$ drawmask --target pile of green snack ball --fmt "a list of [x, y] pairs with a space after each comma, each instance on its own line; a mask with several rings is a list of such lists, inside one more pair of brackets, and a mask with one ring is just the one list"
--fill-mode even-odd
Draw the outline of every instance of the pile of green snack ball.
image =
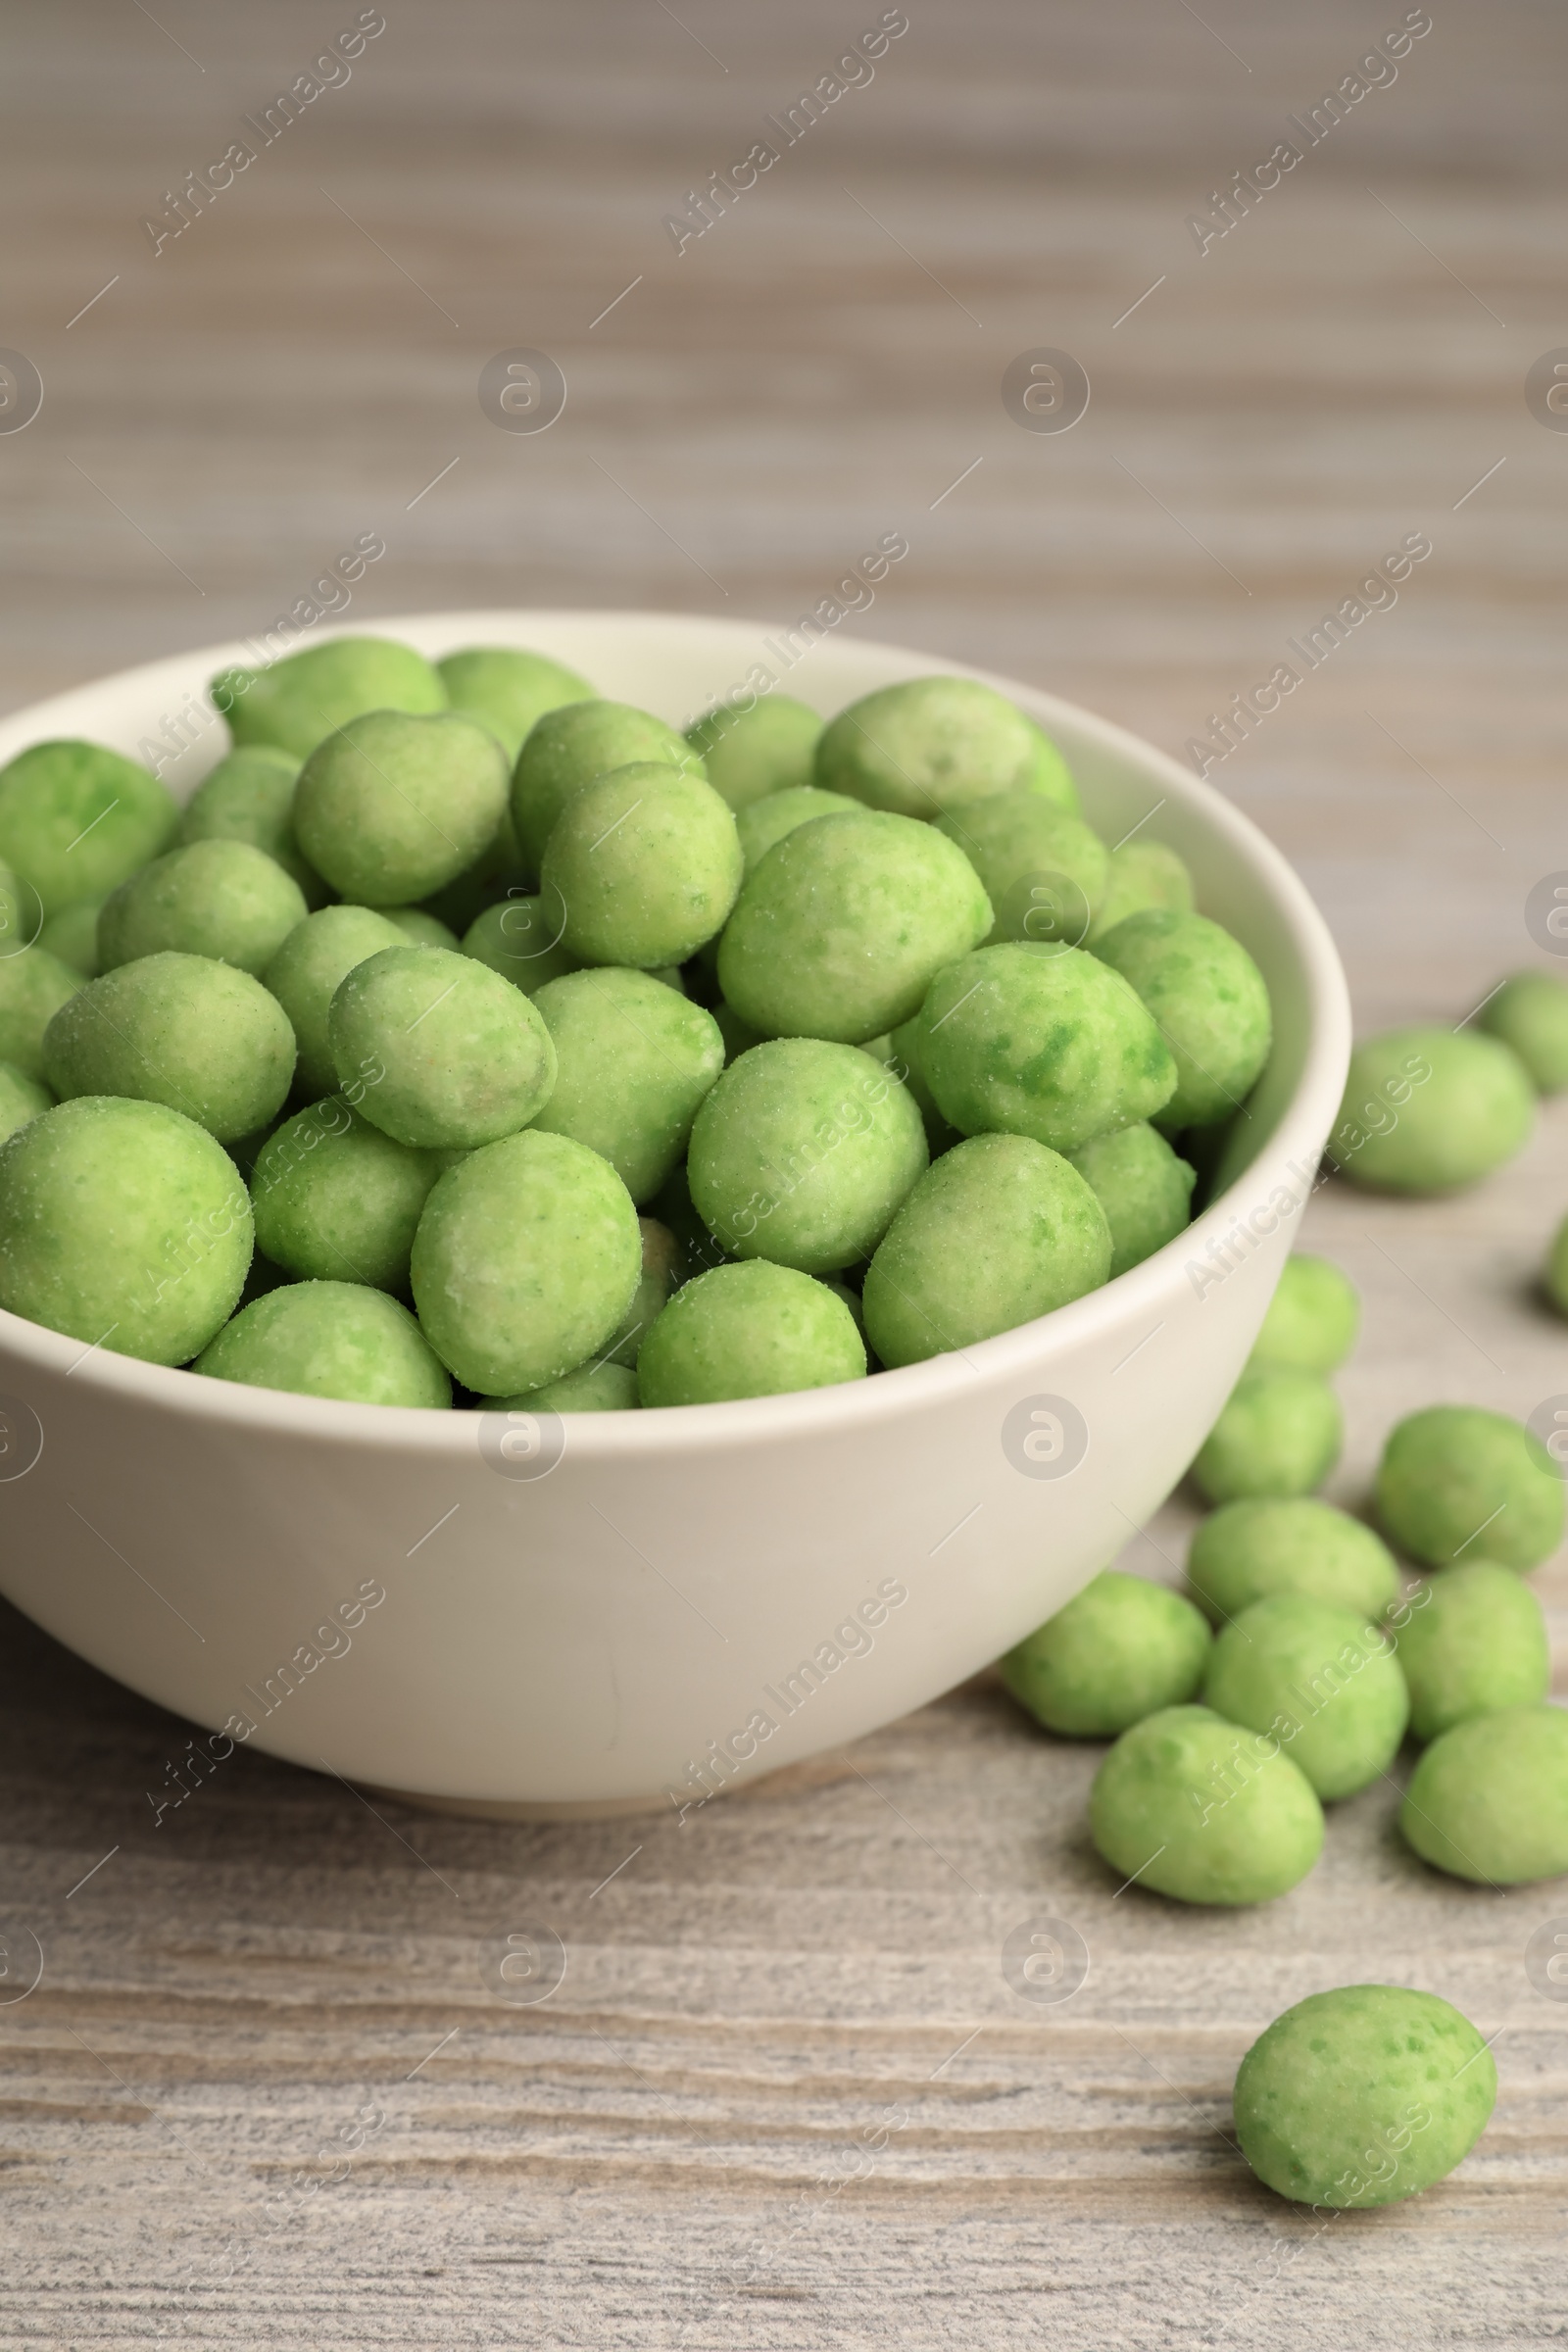
[[213, 1377], [326, 1397], [415, 1406], [477, 1405], [577, 1411], [701, 1403], [852, 1382], [996, 1335], [1088, 1293], [1167, 1243], [1189, 1222], [1195, 1168], [1177, 1147], [1214, 1133], [1253, 1086], [1271, 1048], [1268, 992], [1249, 954], [1194, 906], [1190, 876], [1173, 851], [1144, 837], [1110, 850], [1085, 824], [1064, 760], [1032, 719], [982, 683], [937, 676], [872, 693], [829, 722], [780, 695], [675, 729], [530, 652], [476, 648], [433, 663], [400, 643], [347, 636], [213, 684], [233, 744], [183, 810], [144, 767], [88, 742], [39, 743], [0, 771], [0, 1305], [84, 1343]]
[[[1353, 1346], [1360, 1302], [1345, 1275], [1324, 1260], [1298, 1254], [1289, 1261], [1244, 1379], [1196, 1465], [1216, 1507], [1196, 1531], [1187, 1559], [1187, 1592], [1108, 1570], [1000, 1661], [1005, 1687], [1048, 1732], [1111, 1741], [1089, 1797], [1092, 1840], [1117, 1878], [1190, 1904], [1243, 1906], [1284, 1894], [1310, 1872], [1325, 1842], [1325, 1807], [1389, 1777], [1406, 1739], [1420, 1749], [1396, 1817], [1405, 1844], [1436, 1869], [1494, 1889], [1568, 1873], [1568, 1711], [1546, 1703], [1550, 1665], [1544, 1614], [1524, 1576], [1556, 1549], [1565, 1530], [1563, 1474], [1529, 1429], [1490, 1410], [1442, 1404], [1412, 1413], [1390, 1433], [1375, 1483], [1375, 1528], [1289, 1483], [1260, 1490], [1215, 1466], [1244, 1459], [1255, 1382], [1286, 1377], [1322, 1382]], [[1474, 2027], [1432, 1993], [1363, 1984], [1313, 1995], [1271, 2025], [1244, 2061], [1234, 2098], [1239, 2144], [1260, 2178], [1285, 2196], [1336, 2208], [1389, 2203], [1443, 2179], [1480, 2136], [1495, 2097], [1495, 2067]], [[1392, 1545], [1424, 1573], [1407, 1586]]]

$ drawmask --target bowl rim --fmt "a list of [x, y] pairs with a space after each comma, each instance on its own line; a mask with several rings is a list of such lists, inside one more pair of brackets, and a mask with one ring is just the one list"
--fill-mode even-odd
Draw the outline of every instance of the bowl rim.
[[[1340, 1102], [1351, 1032], [1348, 986], [1327, 923], [1283, 853], [1230, 801], [1164, 751], [1090, 710], [1002, 673], [856, 634], [855, 649], [922, 665], [910, 673], [965, 677], [993, 686], [1046, 723], [1062, 718], [1105, 756], [1134, 760], [1231, 843], [1267, 884], [1305, 979], [1306, 1045], [1300, 1078], [1256, 1158], [1180, 1234], [1138, 1265], [1076, 1300], [986, 1340], [859, 1381], [761, 1397], [621, 1413], [570, 1414], [568, 1453], [590, 1464], [853, 1434], [962, 1397], [968, 1380], [1001, 1383], [1012, 1373], [1039, 1377], [1043, 1328], [1050, 1326], [1052, 1349], [1065, 1351], [1157, 1303], [1170, 1279], [1173, 1252], [1201, 1250], [1236, 1222], [1239, 1195], [1257, 1189], [1261, 1163], [1316, 1162]], [[209, 1379], [89, 1346], [0, 1308], [0, 1346], [14, 1362], [48, 1376], [80, 1379], [83, 1390], [165, 1411], [216, 1430], [262, 1431], [335, 1447], [347, 1445], [449, 1460], [474, 1455], [482, 1411], [363, 1404]], [[342, 636], [419, 634], [504, 621], [510, 631], [533, 623], [642, 626], [654, 631], [723, 631], [741, 643], [778, 632], [782, 623], [732, 615], [658, 612], [631, 609], [505, 607], [383, 616], [312, 634], [313, 645]], [[178, 664], [203, 665], [207, 675], [244, 660], [252, 649], [232, 639], [88, 680], [0, 719], [5, 736], [83, 693], [128, 692]]]

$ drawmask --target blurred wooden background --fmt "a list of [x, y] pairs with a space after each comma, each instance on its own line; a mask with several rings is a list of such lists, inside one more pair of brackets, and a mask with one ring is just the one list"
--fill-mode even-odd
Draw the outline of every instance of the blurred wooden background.
[[[0, 694], [7, 708], [151, 656], [266, 627], [362, 532], [385, 539], [347, 617], [464, 604], [631, 606], [792, 616], [885, 530], [911, 547], [854, 627], [1047, 683], [1177, 751], [1412, 531], [1433, 554], [1213, 776], [1294, 858], [1336, 928], [1364, 1029], [1400, 1016], [1458, 1019], [1530, 948], [1522, 908], [1534, 880], [1566, 865], [1562, 604], [1568, 442], [1526, 406], [1527, 370], [1567, 341], [1560, 121], [1568, 32], [1546, 0], [1434, 8], [1432, 28], [1206, 252], [1188, 224], [1406, 18], [1399, 5], [907, 0], [908, 28], [739, 202], [680, 253], [663, 224], [881, 16], [744, 0], [385, 0], [383, 31], [156, 255], [144, 226], [358, 16], [294, 0], [88, 0], [52, 12], [10, 5], [0, 148], [6, 221], [1, 341], [42, 375], [42, 413], [1, 441]], [[147, 1799], [186, 1733], [8, 1616], [0, 1655], [6, 1968], [43, 1944], [39, 1989], [0, 2008], [0, 2341], [19, 2344], [772, 2346], [1535, 2343], [1563, 2332], [1564, 2019], [1525, 1982], [1521, 1947], [1568, 1889], [1489, 1893], [1438, 1882], [1393, 1839], [1386, 1787], [1337, 1809], [1319, 1871], [1283, 1903], [1232, 1920], [1113, 1892], [1081, 1829], [1096, 1755], [1033, 1737], [989, 1684], [691, 1821], [525, 1831], [369, 1811], [346, 1788], [246, 1753], [154, 1834]], [[1367, 1976], [1431, 1984], [1500, 2034], [1498, 2116], [1462, 2173], [1418, 2204], [1322, 2226], [1255, 2187], [1226, 2138], [1233, 2068], [1260, 2025], [1308, 1989]], [[1356, 1502], [1389, 1422], [1439, 1396], [1523, 1411], [1568, 1386], [1568, 1335], [1534, 1303], [1534, 1268], [1568, 1197], [1568, 1117], [1552, 1110], [1527, 1158], [1474, 1197], [1415, 1210], [1326, 1193], [1307, 1231], [1364, 1285], [1367, 1333], [1343, 1385], [1352, 1436], [1334, 1493]], [[1076, 1923], [1093, 1971], [1071, 2003], [1035, 2008], [1003, 1982], [1003, 1939], [1041, 1912]], [[1080, 362], [1093, 401], [1070, 432], [1023, 431], [1000, 394], [1009, 361], [1046, 346]], [[487, 360], [542, 349], [565, 374], [566, 411], [546, 433], [501, 431], [478, 404]], [[566, 1941], [567, 1980], [544, 2007], [508, 2008], [482, 1975], [508, 1931], [544, 1921]], [[1175, 1502], [1129, 1561], [1174, 1576], [1191, 1511]], [[347, 2166], [320, 2151], [365, 2109], [381, 2118]]]

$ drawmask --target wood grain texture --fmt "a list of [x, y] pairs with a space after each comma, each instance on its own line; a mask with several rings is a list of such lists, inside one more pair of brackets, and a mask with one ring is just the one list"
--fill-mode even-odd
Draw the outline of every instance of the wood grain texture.
[[[1105, 711], [1176, 751], [1409, 531], [1435, 552], [1213, 776], [1298, 863], [1340, 938], [1363, 1025], [1464, 1013], [1529, 949], [1521, 907], [1537, 875], [1565, 865], [1561, 626], [1567, 442], [1526, 410], [1525, 369], [1568, 337], [1561, 291], [1563, 21], [1530, 0], [1456, 8], [1229, 234], [1200, 255], [1186, 221], [1404, 12], [1226, 0], [931, 6], [740, 205], [677, 256], [662, 220], [831, 64], [874, 8], [386, 1], [386, 32], [156, 259], [139, 224], [356, 12], [87, 1], [10, 15], [1, 160], [9, 229], [3, 336], [44, 374], [43, 414], [0, 446], [9, 540], [0, 692], [9, 708], [110, 668], [267, 624], [361, 531], [386, 538], [350, 617], [463, 603], [634, 605], [793, 615], [887, 529], [911, 546], [854, 628], [1016, 672]], [[42, 1942], [39, 1989], [0, 2009], [0, 2342], [22, 2345], [783, 2347], [1533, 2344], [1564, 2334], [1565, 2014], [1530, 1990], [1521, 1947], [1568, 1889], [1477, 1890], [1437, 1880], [1397, 1844], [1383, 1785], [1336, 1809], [1321, 1867], [1267, 1911], [1212, 1918], [1113, 1886], [1084, 1841], [1084, 1795], [1099, 1754], [1033, 1735], [991, 1682], [689, 1819], [525, 1830], [424, 1817], [243, 1752], [155, 1832], [148, 1802], [187, 1731], [8, 1617], [0, 1656], [6, 1967]], [[1368, 1977], [1431, 1985], [1500, 2034], [1497, 2117], [1462, 2171], [1417, 2204], [1319, 2225], [1257, 2188], [1230, 2145], [1229, 2082], [1254, 2032], [1307, 1990]], [[1521, 1161], [1475, 1195], [1414, 1208], [1326, 1190], [1306, 1225], [1366, 1294], [1364, 1344], [1342, 1379], [1351, 1437], [1333, 1492], [1357, 1502], [1392, 1420], [1441, 1396], [1523, 1410], [1568, 1387], [1568, 1341], [1531, 1290], [1546, 1235], [1568, 1202], [1568, 1108], [1552, 1109]], [[496, 431], [475, 399], [483, 362], [514, 345], [548, 350], [568, 377], [566, 415], [539, 437]], [[1021, 432], [998, 397], [1007, 361], [1038, 345], [1074, 352], [1095, 387], [1088, 416], [1061, 436]], [[1027, 2004], [1002, 1979], [1004, 1938], [1043, 1912], [1073, 1921], [1092, 1955], [1088, 1984], [1059, 2008]], [[546, 2004], [509, 2005], [489, 1980], [509, 1935], [547, 1926], [565, 1942], [566, 1978]], [[1174, 1578], [1193, 1511], [1178, 1498], [1127, 1557]], [[384, 2118], [345, 2168], [324, 2149], [365, 2108]], [[1568, 1579], [1539, 1580], [1568, 1642]]]

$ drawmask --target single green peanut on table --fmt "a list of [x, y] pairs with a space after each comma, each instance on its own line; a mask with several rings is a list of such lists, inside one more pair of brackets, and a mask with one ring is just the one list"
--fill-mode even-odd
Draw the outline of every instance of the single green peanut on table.
[[1398, 1599], [1401, 1582], [1394, 1556], [1374, 1531], [1326, 1501], [1304, 1496], [1245, 1496], [1219, 1505], [1196, 1530], [1188, 1555], [1187, 1576], [1192, 1596], [1214, 1624], [1240, 1616], [1253, 1601], [1278, 1594], [1293, 1593], [1353, 1611], [1366, 1620], [1380, 1619]]
[[1046, 1730], [1067, 1738], [1113, 1738], [1157, 1710], [1191, 1701], [1200, 1690], [1213, 1642], [1201, 1614], [1182, 1596], [1144, 1578], [1104, 1570], [1060, 1610], [998, 1661], [1005, 1687]]
[[1297, 1593], [1280, 1593], [1254, 1602], [1218, 1632], [1202, 1688], [1203, 1702], [1233, 1723], [1279, 1740], [1324, 1802], [1344, 1797], [1385, 1774], [1398, 1749], [1409, 1715], [1409, 1695], [1390, 1637], [1353, 1611]]
[[1097, 1849], [1117, 1875], [1152, 1891], [1193, 1903], [1239, 1905], [1268, 1900], [1289, 1890], [1313, 1868], [1325, 1834], [1321, 1805], [1307, 1778], [1276, 1741], [1244, 1732], [1203, 1705], [1175, 1705], [1147, 1717], [1123, 1734], [1100, 1767], [1090, 1795], [1090, 1829]]
[[1400, 1666], [1411, 1695], [1410, 1733], [1419, 1741], [1431, 1741], [1461, 1721], [1545, 1700], [1550, 1683], [1550, 1647], [1541, 1602], [1513, 1569], [1468, 1555], [1466, 1561], [1420, 1585], [1390, 1614]]
[[1490, 2118], [1496, 2096], [1495, 2063], [1481, 2034], [1461, 2013], [1434, 1993], [1397, 1986], [1359, 1984], [1313, 1994], [1285, 2012], [1253, 2042], [1239, 2070], [1233, 2102], [1237, 2134], [1248, 2163], [1266, 2185], [1294, 2201], [1336, 2210], [1385, 2206], [1429, 2187], [1451, 2172], [1476, 2142]]
[[1191, 1467], [1193, 1480], [1210, 1503], [1223, 1504], [1244, 1497], [1306, 1495], [1328, 1476], [1339, 1456], [1343, 1441], [1343, 1416], [1337, 1396], [1318, 1375], [1296, 1368], [1265, 1366], [1245, 1371]]
[[1513, 1157], [1530, 1138], [1536, 1115], [1536, 1091], [1522, 1061], [1504, 1043], [1473, 1031], [1421, 1025], [1392, 1031], [1362, 1042], [1352, 1054], [1341, 1109], [1326, 1150], [1343, 1176], [1366, 1189], [1419, 1195], [1456, 1190], [1473, 1183]]
[[1487, 1000], [1476, 1016], [1476, 1025], [1516, 1053], [1540, 1095], [1552, 1095], [1568, 1087], [1568, 985], [1554, 973], [1529, 969], [1510, 977]]
[[1406, 1841], [1428, 1864], [1464, 1880], [1498, 1886], [1557, 1877], [1568, 1870], [1568, 1711], [1543, 1703], [1467, 1717], [1438, 1736], [1424, 1751], [1409, 1782], [1398, 1825]]
[[1287, 1260], [1250, 1359], [1252, 1366], [1291, 1367], [1326, 1375], [1340, 1367], [1354, 1347], [1360, 1319], [1360, 1300], [1354, 1287], [1339, 1268], [1321, 1257], [1297, 1252]]
[[1436, 1405], [1406, 1416], [1389, 1436], [1376, 1478], [1378, 1515], [1392, 1539], [1420, 1563], [1440, 1568], [1476, 1553], [1523, 1572], [1535, 1567], [1559, 1545], [1564, 1530], [1564, 1481], [1560, 1470], [1533, 1432], [1507, 1417], [1478, 1407]]

